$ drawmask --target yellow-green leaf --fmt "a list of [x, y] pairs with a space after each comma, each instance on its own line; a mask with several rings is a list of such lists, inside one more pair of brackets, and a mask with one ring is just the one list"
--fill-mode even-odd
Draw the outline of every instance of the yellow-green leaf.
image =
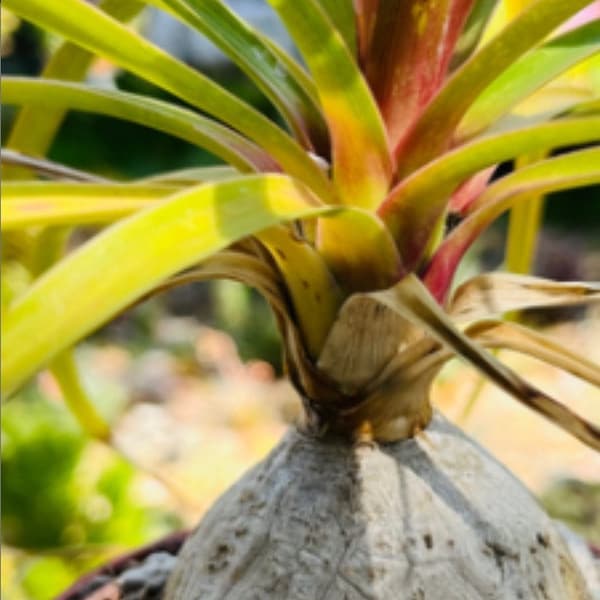
[[86, 48], [91, 51], [107, 58], [175, 95], [233, 127], [263, 147], [289, 173], [305, 183], [324, 199], [332, 198], [329, 184], [323, 174], [298, 143], [270, 120], [202, 74], [174, 58], [90, 4], [77, 0], [62, 0], [58, 3], [45, 0], [4, 0], [4, 5], [17, 14]]
[[81, 84], [51, 80], [16, 77], [5, 77], [2, 84], [3, 102], [9, 104], [22, 104], [53, 109], [68, 110], [77, 110], [106, 115], [140, 124], [178, 137], [208, 150], [243, 171], [258, 170], [273, 170], [278, 167], [271, 157], [247, 139], [228, 128], [189, 110], [170, 103], [139, 95], [116, 90], [92, 88]]
[[283, 221], [325, 214], [335, 209], [321, 205], [305, 186], [285, 176], [268, 175], [249, 177], [202, 185], [175, 195], [110, 227], [51, 268], [8, 308], [3, 317], [2, 372], [2, 391], [9, 394], [62, 350], [69, 347], [168, 277], [224, 248], [232, 242]]
[[35, 226], [75, 225], [86, 224], [105, 223], [117, 220], [149, 206], [179, 190], [179, 186], [167, 185], [102, 184], [88, 183], [33, 182], [8, 181], [3, 185], [1, 222], [3, 231]]

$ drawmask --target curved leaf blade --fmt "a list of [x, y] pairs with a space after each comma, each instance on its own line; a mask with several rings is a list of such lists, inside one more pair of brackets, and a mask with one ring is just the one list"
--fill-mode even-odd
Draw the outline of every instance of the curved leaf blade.
[[454, 49], [450, 65], [452, 71], [457, 68], [473, 53], [480, 41], [487, 25], [498, 3], [498, 0], [475, 0], [464, 27]]
[[353, 3], [354, 4], [353, 0], [319, 0], [321, 5], [336, 28], [344, 40], [348, 49], [352, 56], [356, 56], [357, 47], [356, 30], [356, 22]]
[[36, 226], [79, 225], [111, 222], [136, 212], [153, 204], [178, 190], [177, 186], [156, 185], [112, 184], [29, 182], [21, 182], [7, 181], [2, 187], [2, 213], [0, 217], [3, 231]]
[[436, 298], [441, 301], [445, 296], [460, 260], [473, 241], [503, 212], [520, 202], [539, 194], [585, 186], [600, 183], [600, 147], [570, 153], [537, 163], [502, 178], [486, 190], [470, 208], [470, 215], [456, 227], [438, 248], [427, 268], [424, 278], [424, 282]]
[[369, 209], [378, 206], [387, 191], [391, 177], [392, 165], [384, 126], [376, 104], [363, 76], [340, 35], [335, 29], [317, 0], [307, 0], [301, 3], [296, 0], [269, 0], [270, 4], [277, 10], [304, 57], [313, 75], [330, 132], [333, 158], [333, 177], [343, 203]]
[[308, 353], [314, 358], [318, 356], [342, 300], [342, 292], [322, 257], [313, 246], [297, 235], [288, 227], [278, 226], [267, 229], [256, 236], [267, 249], [279, 271], [286, 287], [303, 336]]
[[399, 165], [399, 176], [405, 176], [420, 167], [447, 147], [454, 131], [467, 110], [484, 90], [490, 84], [521, 56], [567, 19], [588, 4], [590, 0], [537, 0], [526, 8], [496, 36], [465, 62], [450, 78], [425, 110], [416, 125], [400, 143], [395, 150]]
[[317, 232], [317, 247], [332, 271], [347, 292], [363, 291], [387, 287], [400, 278], [405, 272], [393, 239], [382, 221], [370, 212], [360, 209], [351, 209], [335, 218], [319, 221]]
[[319, 204], [306, 187], [284, 176], [268, 175], [241, 178], [213, 184], [205, 184], [178, 194], [109, 228], [50, 269], [10, 306], [3, 317], [2, 384], [4, 393], [9, 393], [62, 350], [69, 347], [166, 278], [224, 248], [232, 242], [283, 221], [322, 215], [336, 209]]
[[100, 181], [108, 182], [109, 180], [91, 173], [68, 167], [59, 163], [26, 155], [9, 149], [3, 148], [0, 154], [0, 161], [3, 166], [6, 165], [19, 167], [23, 167], [39, 175], [54, 179], [61, 179], [75, 181], [102, 182]]
[[79, 0], [63, 0], [59, 3], [49, 2], [45, 0], [4, 0], [4, 4], [21, 17], [57, 33], [95, 53], [110, 59], [122, 67], [131, 71], [228, 124], [260, 145], [288, 172], [311, 187], [321, 198], [332, 199], [330, 186], [324, 175], [299, 145], [274, 123], [203, 75], [172, 57], [93, 6]]
[[553, 39], [547, 43], [525, 55], [509, 67], [484, 90], [467, 111], [458, 127], [455, 137], [460, 140], [468, 139], [484, 130], [506, 114], [520, 101], [571, 67], [600, 51], [600, 18]]
[[[59, 109], [51, 110], [47, 107], [33, 106], [24, 106], [17, 114], [6, 143], [8, 147], [36, 156], [42, 156], [46, 154], [64, 118], [65, 111]], [[63, 42], [50, 58], [41, 73], [41, 77], [45, 78], [76, 81], [83, 79], [94, 57], [92, 53], [70, 42]], [[105, 0], [99, 4], [99, 9], [116, 19], [125, 22], [131, 19], [143, 9], [144, 4], [138, 0]], [[8, 176], [23, 174], [23, 170], [10, 169], [3, 173]]]
[[538, 333], [517, 324], [494, 320], [486, 320], [473, 324], [465, 330], [465, 334], [476, 340], [485, 347], [490, 347], [500, 349], [507, 349], [532, 356], [546, 363], [561, 369], [592, 384], [600, 387], [600, 366], [588, 360], [584, 357], [570, 351], [561, 344], [557, 343], [547, 336]]
[[277, 166], [270, 156], [254, 144], [234, 131], [218, 123], [167, 102], [131, 93], [107, 89], [97, 89], [81, 84], [41, 79], [14, 77], [4, 77], [2, 86], [3, 102], [9, 104], [17, 103], [33, 106], [91, 112], [126, 120], [164, 132], [206, 149], [243, 171], [276, 170]]
[[380, 108], [392, 147], [396, 146], [420, 115], [423, 109], [439, 89], [444, 80], [456, 41], [472, 6], [474, 0], [440, 0], [433, 2], [399, 2], [395, 0], [379, 0], [373, 34], [364, 69], [371, 88]]
[[379, 210], [379, 214], [387, 225], [397, 243], [405, 266], [412, 270], [418, 263], [447, 206], [448, 199], [457, 186], [471, 175], [487, 167], [517, 156], [563, 146], [589, 143], [600, 139], [600, 118], [595, 117], [561, 120], [485, 137], [460, 147], [427, 164], [399, 184], [390, 194]]
[[154, 4], [167, 10], [206, 36], [236, 63], [258, 86], [279, 110], [299, 141], [308, 149], [327, 148], [327, 131], [318, 107], [295, 79], [280, 58], [247, 23], [240, 18], [221, 0], [153, 0]]

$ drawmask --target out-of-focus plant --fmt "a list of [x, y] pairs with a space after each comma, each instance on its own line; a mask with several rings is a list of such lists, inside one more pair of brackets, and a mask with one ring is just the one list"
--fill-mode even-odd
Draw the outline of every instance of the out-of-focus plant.
[[49, 401], [30, 388], [27, 393], [5, 407], [2, 416], [1, 488], [3, 544], [9, 556], [2, 557], [7, 563], [2, 582], [9, 598], [11, 582], [15, 583], [15, 591], [24, 590], [29, 598], [44, 600], [57, 594], [79, 574], [88, 570], [119, 549], [123, 550], [140, 544], [177, 526], [178, 521], [164, 511], [140, 503], [134, 491], [139, 475], [124, 460], [89, 442], [65, 409]]
[[[3, 314], [2, 391], [8, 397], [44, 366], [51, 368], [80, 423], [94, 436], [106, 440], [111, 434], [84, 393], [70, 351], [73, 345], [138, 300], [180, 284], [212, 278], [228, 278], [257, 288], [272, 306], [284, 342], [286, 372], [304, 399], [307, 422], [317, 430], [330, 429], [361, 440], [394, 441], [414, 435], [432, 419], [428, 388], [443, 364], [454, 356], [462, 357], [511, 395], [595, 449], [600, 449], [600, 429], [530, 384], [485, 349], [506, 347], [541, 359], [598, 385], [600, 368], [535, 332], [500, 318], [505, 313], [529, 307], [583, 304], [600, 299], [599, 286], [584, 282], [562, 283], [499, 272], [475, 276], [450, 293], [457, 265], [472, 243], [501, 214], [547, 193], [600, 183], [600, 122], [597, 93], [567, 95], [567, 100], [522, 118], [517, 109], [524, 101], [600, 50], [600, 20], [586, 20], [563, 32], [556, 30], [592, 3], [588, 0], [534, 0], [489, 39], [484, 35], [497, 2], [486, 0], [448, 0], [441, 2], [271, 0], [308, 66], [308, 72], [267, 38], [253, 30], [218, 0], [104, 0], [97, 8], [81, 0], [5, 0], [4, 5], [21, 17], [68, 39], [51, 58], [40, 78], [10, 77], [3, 81], [3, 101], [23, 106], [3, 153], [4, 175], [2, 227], [8, 244], [25, 239], [15, 262], [25, 267], [32, 282], [11, 293]], [[163, 173], [141, 180], [117, 182], [42, 159], [67, 110], [98, 113], [152, 127], [207, 149], [229, 165]], [[124, 24], [147, 4], [166, 10], [208, 37], [236, 63], [275, 106], [284, 122], [281, 127], [209, 79], [148, 42]], [[79, 83], [97, 54], [187, 102], [188, 108], [115, 89], [101, 89]], [[103, 225], [102, 232], [65, 256], [65, 242], [73, 228], [90, 224]], [[493, 180], [498, 164], [518, 158], [519, 169]]]

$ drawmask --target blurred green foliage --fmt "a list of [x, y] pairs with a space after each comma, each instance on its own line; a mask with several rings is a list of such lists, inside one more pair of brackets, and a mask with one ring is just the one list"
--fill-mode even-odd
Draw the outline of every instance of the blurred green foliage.
[[139, 477], [134, 468], [109, 449], [89, 441], [78, 429], [71, 416], [62, 405], [43, 397], [37, 389], [31, 386], [19, 396], [6, 405], [2, 412], [1, 489], [3, 543], [17, 554], [8, 559], [9, 573], [3, 572], [3, 584], [16, 595], [35, 600], [46, 600], [58, 593], [80, 575], [112, 556], [156, 538], [180, 526], [176, 516], [164, 510], [142, 502], [135, 492]]
[[600, 482], [590, 483], [573, 479], [566, 479], [555, 482], [541, 497], [542, 504], [551, 516], [567, 524], [569, 528], [583, 536], [596, 546], [600, 546]]

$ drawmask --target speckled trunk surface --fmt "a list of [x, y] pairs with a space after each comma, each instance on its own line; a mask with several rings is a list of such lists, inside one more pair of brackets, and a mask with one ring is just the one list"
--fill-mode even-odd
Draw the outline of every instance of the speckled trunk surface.
[[185, 545], [166, 590], [169, 600], [496, 600], [589, 600], [583, 581], [553, 523], [519, 481], [472, 440], [437, 414], [425, 431], [415, 439], [377, 446], [352, 446], [339, 439], [316, 440], [291, 429], [271, 454], [220, 498]]

